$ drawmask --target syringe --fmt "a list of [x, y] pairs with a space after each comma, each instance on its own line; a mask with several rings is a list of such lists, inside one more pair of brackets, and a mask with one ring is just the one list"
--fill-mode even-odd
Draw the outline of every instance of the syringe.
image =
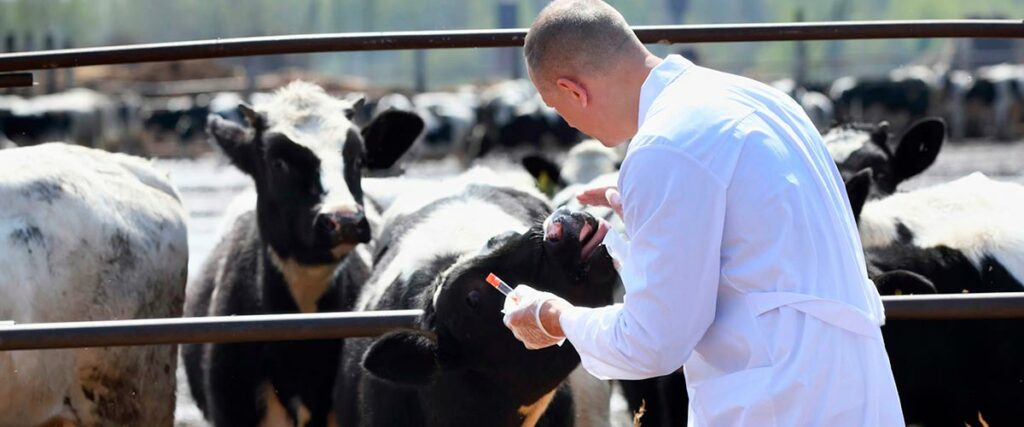
[[490, 284], [496, 289], [502, 293], [507, 296], [514, 290], [510, 287], [502, 280], [492, 273], [490, 273], [485, 280]]

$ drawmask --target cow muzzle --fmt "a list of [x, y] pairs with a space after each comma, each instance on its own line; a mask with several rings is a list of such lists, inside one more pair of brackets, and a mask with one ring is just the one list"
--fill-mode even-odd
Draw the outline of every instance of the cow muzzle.
[[347, 244], [351, 245], [369, 242], [370, 238], [370, 227], [365, 215], [361, 210], [356, 212], [325, 212], [317, 214], [314, 221], [314, 226], [316, 231], [327, 238], [326, 240], [330, 243], [331, 247]]
[[607, 224], [598, 220], [590, 214], [580, 211], [572, 211], [563, 207], [558, 209], [545, 221], [544, 226], [545, 241], [554, 245], [577, 245], [580, 249], [580, 260], [585, 261], [591, 256], [596, 248], [600, 245], [608, 231]]

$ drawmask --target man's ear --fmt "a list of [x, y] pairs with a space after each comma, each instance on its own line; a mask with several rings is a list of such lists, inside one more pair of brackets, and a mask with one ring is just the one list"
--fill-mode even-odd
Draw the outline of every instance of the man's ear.
[[583, 84], [577, 81], [565, 77], [556, 79], [556, 84], [559, 90], [564, 94], [569, 96], [577, 102], [580, 107], [587, 107], [589, 104], [589, 93]]
[[437, 342], [421, 332], [411, 331], [398, 331], [384, 335], [371, 344], [364, 354], [361, 364], [363, 368], [375, 377], [397, 385], [414, 387], [429, 385], [433, 380], [439, 368], [437, 360]]
[[[248, 129], [237, 123], [224, 119], [216, 114], [209, 114], [206, 129], [216, 144], [237, 168], [253, 177], [258, 159], [257, 142], [254, 141], [256, 133], [254, 129]], [[254, 122], [261, 123], [259, 115], [247, 107], [240, 106], [239, 110], [246, 116], [250, 123]], [[253, 118], [249, 118], [249, 114], [253, 114]]]

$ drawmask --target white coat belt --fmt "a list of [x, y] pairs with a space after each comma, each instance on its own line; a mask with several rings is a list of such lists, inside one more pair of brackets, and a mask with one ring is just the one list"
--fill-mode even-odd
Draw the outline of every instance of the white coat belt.
[[754, 310], [754, 314], [758, 316], [781, 307], [788, 307], [806, 314], [826, 323], [864, 336], [881, 338], [879, 322], [863, 311], [847, 303], [805, 294], [785, 292], [750, 292], [738, 297], [745, 299]]

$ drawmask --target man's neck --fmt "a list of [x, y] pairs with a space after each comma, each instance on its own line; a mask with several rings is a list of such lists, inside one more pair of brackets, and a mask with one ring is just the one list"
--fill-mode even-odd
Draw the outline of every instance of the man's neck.
[[[639, 121], [639, 107], [642, 88], [654, 68], [661, 64], [663, 59], [647, 51], [639, 66], [630, 67], [628, 75], [623, 81], [627, 90], [624, 97], [625, 105], [629, 106], [628, 123], [635, 127]], [[633, 136], [638, 129], [633, 129], [628, 139]]]

